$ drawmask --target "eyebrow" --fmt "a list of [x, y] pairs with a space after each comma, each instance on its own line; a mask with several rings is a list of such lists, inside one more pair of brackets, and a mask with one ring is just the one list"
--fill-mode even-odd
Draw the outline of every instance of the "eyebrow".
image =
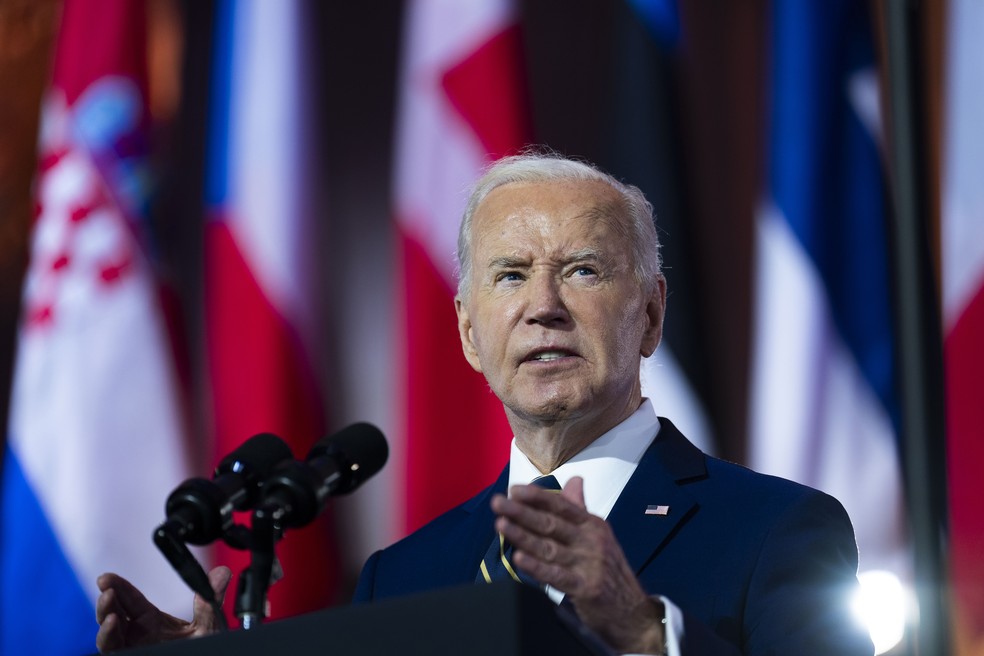
[[529, 259], [512, 256], [499, 256], [488, 261], [488, 269], [518, 268], [527, 265]]
[[[563, 264], [568, 264], [583, 261], [600, 262], [609, 258], [604, 257], [602, 252], [594, 248], [583, 248], [572, 252], [563, 258]], [[488, 268], [495, 269], [521, 268], [529, 265], [529, 259], [516, 256], [499, 256], [488, 260]]]
[[565, 260], [566, 263], [571, 263], [581, 261], [592, 261], [599, 262], [607, 259], [600, 250], [593, 248], [585, 248], [572, 252]]

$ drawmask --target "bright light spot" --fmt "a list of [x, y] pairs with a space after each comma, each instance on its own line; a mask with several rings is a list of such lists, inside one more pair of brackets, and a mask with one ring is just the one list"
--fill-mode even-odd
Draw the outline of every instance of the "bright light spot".
[[852, 610], [861, 623], [868, 628], [875, 647], [875, 654], [882, 654], [890, 650], [902, 640], [904, 634], [907, 611], [907, 594], [897, 576], [887, 571], [873, 570], [859, 574], [860, 588], [852, 603]]

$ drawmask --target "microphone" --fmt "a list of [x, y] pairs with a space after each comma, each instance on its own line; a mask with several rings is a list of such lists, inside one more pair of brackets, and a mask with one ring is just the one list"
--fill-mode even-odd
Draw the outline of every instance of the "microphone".
[[166, 501], [167, 522], [160, 527], [184, 542], [199, 545], [208, 544], [222, 536], [233, 525], [233, 511], [253, 508], [260, 499], [260, 492], [266, 480], [277, 465], [294, 458], [290, 448], [281, 438], [269, 433], [261, 433], [250, 438], [223, 459], [216, 468], [212, 479], [194, 478], [187, 480], [174, 490]]
[[376, 427], [365, 422], [354, 424], [316, 443], [304, 462], [296, 461], [279, 464], [262, 489], [262, 502], [258, 505], [257, 513], [274, 518], [282, 527], [301, 527], [312, 521], [325, 507], [330, 496], [350, 493], [381, 469], [388, 457], [388, 447], [382, 432]]
[[233, 511], [251, 508], [259, 501], [261, 485], [276, 465], [286, 460], [292, 460], [292, 452], [285, 442], [273, 434], [265, 433], [251, 437], [221, 461], [213, 474], [213, 480], [198, 478], [189, 479], [176, 488], [167, 499], [165, 508], [167, 520], [154, 531], [153, 541], [183, 580], [214, 609], [220, 629], [225, 629], [225, 616], [203, 569], [185, 543], [204, 545], [224, 536], [233, 525]]

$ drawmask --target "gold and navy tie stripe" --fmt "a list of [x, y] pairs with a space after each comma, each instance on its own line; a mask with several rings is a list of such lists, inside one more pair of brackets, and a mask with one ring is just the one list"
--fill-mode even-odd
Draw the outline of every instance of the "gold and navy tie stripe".
[[[514, 568], [511, 561], [513, 549], [512, 545], [506, 541], [502, 535], [497, 532], [490, 545], [479, 567], [479, 571], [476, 577], [476, 582], [492, 583], [496, 581], [509, 579], [538, 586], [537, 582]], [[556, 478], [552, 475], [538, 477], [531, 483], [546, 489], [559, 492], [561, 488]]]

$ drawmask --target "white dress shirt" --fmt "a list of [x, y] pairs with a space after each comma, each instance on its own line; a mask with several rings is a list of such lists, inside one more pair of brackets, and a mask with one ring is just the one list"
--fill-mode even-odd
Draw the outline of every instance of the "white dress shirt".
[[[639, 408], [625, 420], [602, 435], [575, 456], [550, 473], [563, 488], [572, 477], [579, 476], [584, 480], [584, 498], [587, 511], [599, 517], [606, 518], [637, 467], [643, 455], [658, 434], [659, 422], [650, 400], [644, 397]], [[509, 487], [526, 484], [543, 475], [519, 448], [514, 437], [511, 445]], [[657, 596], [666, 608], [666, 620], [667, 655], [679, 656], [679, 644], [683, 634], [682, 612], [665, 597]], [[555, 603], [560, 603], [565, 594], [547, 585], [546, 592]]]

